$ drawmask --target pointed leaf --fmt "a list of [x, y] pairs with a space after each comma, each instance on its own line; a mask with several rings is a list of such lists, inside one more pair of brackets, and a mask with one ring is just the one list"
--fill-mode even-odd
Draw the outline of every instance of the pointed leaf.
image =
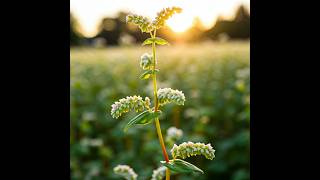
[[[153, 70], [148, 70], [146, 71], [142, 74], [141, 74], [139, 78], [142, 79], [147, 79], [153, 74]], [[159, 70], [157, 69], [155, 69], [155, 72], [159, 72]]]
[[163, 45], [170, 44], [165, 40], [161, 38], [157, 37], [155, 39], [156, 44], [161, 45]]
[[145, 111], [136, 116], [128, 122], [129, 123], [125, 126], [124, 131], [125, 132], [127, 132], [128, 129], [135, 125], [146, 125], [152, 122], [155, 118], [159, 116], [160, 113], [159, 112], [153, 113], [155, 112], [151, 112], [148, 110]]
[[170, 44], [165, 40], [161, 38], [157, 37], [155, 38], [149, 38], [145, 40], [142, 44], [142, 45], [146, 45], [151, 44], [154, 42], [159, 45], [163, 45]]
[[147, 117], [149, 113], [148, 109], [147, 111], [145, 111], [139, 114], [129, 121], [125, 127], [124, 129], [125, 133], [128, 129], [139, 121], [140, 121], [146, 117], [146, 115]]
[[154, 42], [154, 38], [149, 38], [145, 40], [142, 44], [142, 45], [146, 45], [151, 44]]
[[201, 169], [190, 163], [182, 160], [180, 159], [176, 159], [174, 160], [170, 160], [169, 163], [166, 163], [166, 161], [161, 161], [162, 164], [171, 170], [175, 172], [182, 173], [201, 172], [200, 173], [204, 174], [204, 173]]
[[139, 78], [142, 79], [148, 79], [151, 75], [153, 71], [152, 70], [148, 70], [146, 71], [142, 74], [141, 74]]

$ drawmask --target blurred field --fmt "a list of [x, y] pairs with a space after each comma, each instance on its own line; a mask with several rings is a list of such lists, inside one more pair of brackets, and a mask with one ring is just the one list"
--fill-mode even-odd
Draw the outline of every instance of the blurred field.
[[[250, 115], [249, 102], [250, 104], [249, 63], [250, 55], [249, 42], [227, 42], [225, 43], [206, 43], [190, 45], [175, 45], [158, 48], [157, 52], [159, 73], [158, 78], [159, 83], [158, 88], [170, 87], [185, 92], [186, 100], [185, 106], [167, 106], [162, 109], [166, 116], [161, 119], [161, 126], [164, 137], [169, 126], [175, 126], [183, 130], [184, 136], [178, 143], [188, 140], [198, 142], [211, 143], [216, 151], [216, 158], [211, 161], [201, 157], [188, 159], [189, 162], [193, 163], [205, 171], [205, 175], [192, 176], [180, 175], [171, 179], [189, 180], [190, 179], [245, 180], [249, 179], [249, 142], [250, 134], [249, 129]], [[83, 48], [71, 49], [70, 55], [71, 59], [71, 128], [70, 141], [71, 147], [70, 156], [71, 178], [75, 180], [81, 179], [90, 180], [120, 179], [112, 171], [113, 167], [119, 164], [128, 164], [139, 174], [138, 179], [150, 179], [153, 169], [157, 168], [163, 158], [155, 131], [154, 124], [130, 129], [127, 134], [123, 133], [122, 128], [134, 114], [129, 114], [116, 120], [110, 116], [111, 104], [120, 98], [130, 95], [152, 96], [152, 87], [150, 81], [143, 81], [138, 78], [142, 71], [139, 65], [140, 56], [145, 52], [151, 53], [150, 47], [116, 47], [99, 49]], [[168, 153], [171, 148], [167, 146]]]

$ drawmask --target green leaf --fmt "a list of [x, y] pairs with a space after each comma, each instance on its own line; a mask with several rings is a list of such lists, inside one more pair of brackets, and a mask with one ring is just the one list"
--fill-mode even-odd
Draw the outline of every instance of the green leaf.
[[157, 37], [155, 39], [155, 43], [159, 45], [163, 45], [170, 44], [165, 40], [161, 38]]
[[155, 38], [149, 38], [144, 41], [142, 45], [146, 45], [151, 44], [154, 42], [159, 45], [163, 45], [170, 44], [165, 40], [161, 38], [157, 37]]
[[154, 38], [149, 38], [145, 40], [142, 45], [146, 45], [151, 44], [154, 42]]
[[190, 163], [182, 160], [180, 159], [176, 159], [174, 160], [170, 160], [169, 163], [166, 163], [166, 161], [161, 161], [161, 163], [169, 169], [175, 172], [182, 173], [186, 173], [199, 172], [203, 174], [205, 173], [201, 170], [201, 169]]
[[157, 113], [151, 112], [148, 110], [145, 111], [139, 114], [129, 121], [127, 125], [125, 126], [124, 131], [125, 132], [127, 132], [128, 129], [135, 125], [146, 125], [152, 122], [155, 118], [159, 116], [160, 112], [155, 112]]
[[[139, 78], [142, 79], [148, 79], [153, 73], [154, 75], [154, 71], [152, 70], [148, 70], [146, 71], [142, 74], [141, 74]], [[155, 69], [155, 72], [159, 72], [159, 70], [157, 69]]]
[[148, 70], [146, 71], [142, 74], [141, 74], [139, 78], [142, 79], [148, 79], [151, 75], [153, 71], [154, 70]]

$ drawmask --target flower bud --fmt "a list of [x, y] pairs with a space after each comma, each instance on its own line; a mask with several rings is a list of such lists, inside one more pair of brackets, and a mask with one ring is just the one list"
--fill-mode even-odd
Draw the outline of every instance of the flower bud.
[[149, 69], [151, 68], [152, 64], [152, 55], [151, 55], [147, 53], [146, 53], [142, 55], [141, 58], [140, 63], [140, 67], [144, 69], [144, 70]]
[[149, 97], [145, 97], [145, 101], [144, 99], [145, 105], [146, 107], [150, 107], [151, 104], [150, 99]]

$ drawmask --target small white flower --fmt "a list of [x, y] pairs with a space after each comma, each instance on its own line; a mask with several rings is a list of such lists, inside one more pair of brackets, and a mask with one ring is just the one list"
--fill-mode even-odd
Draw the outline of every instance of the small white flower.
[[138, 175], [136, 174], [132, 168], [127, 165], [119, 165], [117, 166], [113, 169], [114, 173], [119, 175], [123, 177], [127, 180], [136, 180]]
[[183, 135], [183, 131], [180, 129], [175, 128], [177, 127], [170, 127], [167, 131], [167, 140], [175, 140], [173, 141], [180, 139]]
[[152, 55], [151, 55], [147, 53], [146, 53], [142, 55], [140, 61], [140, 67], [144, 69], [144, 70], [149, 69], [152, 67]]
[[165, 176], [166, 167], [162, 166], [160, 167], [155, 170], [153, 170], [153, 172], [151, 180], [162, 180]]

